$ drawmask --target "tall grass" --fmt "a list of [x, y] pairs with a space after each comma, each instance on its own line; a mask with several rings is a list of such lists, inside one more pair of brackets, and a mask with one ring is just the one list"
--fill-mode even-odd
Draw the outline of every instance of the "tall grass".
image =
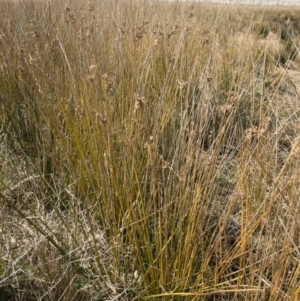
[[[297, 89], [297, 71], [291, 74], [287, 68], [299, 52], [296, 32], [298, 11], [216, 6], [148, 1], [72, 1], [32, 2], [23, 1], [19, 3], [1, 2], [0, 63], [1, 168], [0, 189], [1, 203], [0, 300], [299, 300], [299, 192], [299, 95]], [[289, 40], [282, 39], [282, 33], [287, 27]]]

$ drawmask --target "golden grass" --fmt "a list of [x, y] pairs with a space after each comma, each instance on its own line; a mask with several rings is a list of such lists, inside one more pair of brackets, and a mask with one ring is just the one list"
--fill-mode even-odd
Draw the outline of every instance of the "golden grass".
[[169, 3], [150, 1], [74, 1], [32, 2], [22, 1], [18, 3], [0, 2], [0, 114], [1, 118], [0, 185], [1, 211], [0, 228], [2, 240], [0, 247], [0, 300], [6, 300], [295, 300], [299, 300], [300, 275], [299, 230], [299, 121], [299, 10], [179, 3]]

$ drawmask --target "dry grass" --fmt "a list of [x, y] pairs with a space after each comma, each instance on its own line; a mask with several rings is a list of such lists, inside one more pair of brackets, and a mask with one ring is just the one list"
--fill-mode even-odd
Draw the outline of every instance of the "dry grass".
[[21, 3], [0, 2], [0, 114], [1, 118], [0, 185], [1, 212], [0, 277], [0, 300], [219, 300], [299, 300], [300, 287], [299, 186], [300, 133], [299, 124], [299, 10], [210, 6], [204, 4], [168, 3], [149, 1], [69, 1], [33, 2], [21, 1]]

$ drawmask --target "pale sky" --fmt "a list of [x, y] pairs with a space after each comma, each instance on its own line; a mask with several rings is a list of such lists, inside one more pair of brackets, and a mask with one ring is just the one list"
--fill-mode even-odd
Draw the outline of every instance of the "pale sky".
[[[294, 6], [300, 6], [300, 0], [178, 0], [181, 1], [200, 2], [215, 3], [232, 3], [230, 4], [238, 3], [242, 4], [261, 5], [275, 5]], [[165, 1], [179, 1], [177, 0], [162, 0]]]

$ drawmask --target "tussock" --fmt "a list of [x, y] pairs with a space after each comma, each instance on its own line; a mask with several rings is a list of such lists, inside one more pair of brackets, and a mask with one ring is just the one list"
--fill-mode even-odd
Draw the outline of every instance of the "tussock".
[[1, 133], [0, 168], [1, 231], [0, 264], [0, 300], [219, 300], [299, 300], [299, 183], [299, 78], [297, 56], [299, 56], [299, 10], [264, 8], [147, 1], [63, 1], [40, 2], [0, 2], [0, 129]]

